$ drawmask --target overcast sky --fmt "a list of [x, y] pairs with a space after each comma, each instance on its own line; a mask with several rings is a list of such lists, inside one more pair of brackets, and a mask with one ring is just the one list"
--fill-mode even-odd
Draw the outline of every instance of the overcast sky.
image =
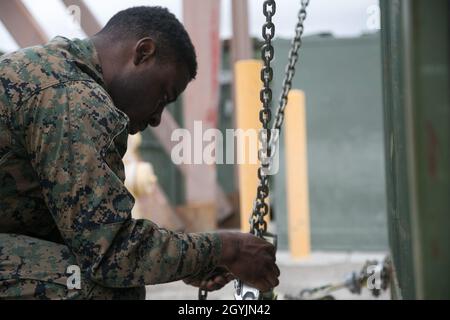
[[[330, 32], [339, 37], [349, 37], [358, 36], [363, 33], [372, 32], [379, 27], [379, 17], [378, 0], [311, 0], [304, 34], [312, 34], [320, 32]], [[77, 28], [62, 2], [58, 0], [23, 0], [24, 3], [41, 25], [50, 38], [59, 35], [70, 37], [84, 37], [84, 33]], [[159, 5], [167, 7], [182, 21], [182, 0], [110, 0], [106, 1], [92, 0], [84, 0], [102, 24], [106, 23], [108, 19], [118, 11], [132, 6], [143, 5]], [[289, 38], [293, 36], [300, 0], [277, 0], [277, 11], [274, 20], [276, 24], [276, 36]], [[261, 32], [261, 26], [264, 20], [262, 13], [262, 0], [248, 0], [249, 6], [249, 22], [251, 35], [260, 37]], [[221, 36], [227, 39], [231, 34], [231, 0], [221, 0]], [[11, 51], [17, 49], [17, 45], [0, 21], [0, 50]]]

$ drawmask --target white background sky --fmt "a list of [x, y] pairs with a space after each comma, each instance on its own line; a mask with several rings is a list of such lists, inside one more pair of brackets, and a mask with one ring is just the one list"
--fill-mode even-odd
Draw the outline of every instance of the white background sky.
[[[339, 37], [354, 37], [366, 32], [372, 32], [379, 24], [379, 17], [377, 11], [378, 0], [311, 0], [306, 24], [305, 34], [312, 34], [322, 32], [330, 32]], [[73, 20], [60, 0], [22, 0], [50, 38], [60, 34], [69, 38], [86, 36], [73, 24]], [[110, 17], [120, 10], [133, 6], [142, 5], [158, 5], [165, 6], [182, 21], [182, 0], [84, 0], [102, 25], [106, 23]], [[276, 35], [282, 37], [293, 37], [300, 0], [277, 0], [277, 11], [274, 19], [276, 26]], [[262, 24], [264, 20], [262, 13], [262, 0], [248, 0], [249, 6], [249, 21], [251, 35], [260, 37]], [[231, 0], [221, 0], [221, 36], [227, 39], [231, 34]], [[7, 51], [17, 50], [18, 46], [0, 21], [0, 50]]]

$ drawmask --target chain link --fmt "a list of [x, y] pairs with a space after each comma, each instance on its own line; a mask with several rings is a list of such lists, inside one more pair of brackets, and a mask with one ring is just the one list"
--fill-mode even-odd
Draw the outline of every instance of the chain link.
[[260, 76], [263, 83], [263, 87], [260, 92], [260, 100], [262, 104], [262, 108], [259, 113], [259, 119], [262, 125], [262, 129], [258, 135], [261, 146], [258, 152], [258, 158], [260, 162], [260, 166], [258, 169], [258, 174], [259, 184], [257, 188], [257, 193], [250, 219], [250, 232], [255, 235], [262, 238], [267, 231], [267, 225], [265, 218], [269, 213], [269, 207], [266, 200], [269, 195], [269, 180], [266, 174], [269, 167], [269, 156], [271, 153], [270, 145], [268, 143], [271, 139], [270, 123], [272, 116], [271, 106], [272, 98], [272, 90], [270, 84], [273, 79], [273, 70], [271, 64], [274, 57], [274, 49], [272, 44], [272, 40], [275, 35], [275, 26], [272, 19], [276, 12], [276, 2], [273, 0], [265, 0], [263, 3], [263, 13], [266, 19], [262, 29], [262, 35], [264, 42], [261, 51], [261, 57], [263, 61], [263, 66]]
[[198, 293], [198, 300], [207, 300], [208, 292], [206, 289], [199, 288]]
[[271, 163], [273, 158], [274, 158], [281, 128], [284, 121], [284, 113], [288, 100], [288, 95], [292, 86], [292, 81], [295, 74], [295, 67], [299, 57], [299, 51], [302, 45], [302, 38], [304, 30], [304, 22], [307, 17], [307, 12], [306, 10], [311, 0], [301, 0], [301, 7], [298, 13], [298, 21], [295, 30], [295, 36], [291, 44], [291, 48], [289, 52], [288, 61], [285, 71], [285, 76], [282, 87], [282, 92], [280, 97], [277, 112], [276, 110], [275, 120], [272, 127], [272, 131], [279, 133], [273, 135], [269, 143], [271, 152], [269, 154], [269, 162]]

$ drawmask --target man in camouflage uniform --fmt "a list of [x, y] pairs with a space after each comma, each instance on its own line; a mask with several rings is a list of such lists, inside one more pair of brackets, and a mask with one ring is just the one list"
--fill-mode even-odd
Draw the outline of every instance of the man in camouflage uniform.
[[[4, 56], [0, 60], [0, 298], [59, 299], [105, 299], [144, 298], [146, 285], [185, 279], [186, 283], [212, 290], [222, 287], [235, 276], [264, 291], [278, 284], [279, 271], [275, 263], [274, 246], [248, 234], [227, 232], [217, 233], [176, 233], [162, 229], [150, 221], [131, 219], [134, 199], [124, 186], [124, 170], [122, 158], [126, 150], [127, 135], [144, 130], [149, 125], [158, 126], [164, 106], [176, 99], [196, 75], [197, 68], [195, 52], [188, 35], [177, 19], [165, 9], [157, 7], [137, 7], [120, 12], [110, 20], [103, 30], [90, 39], [72, 41], [58, 36], [46, 45], [29, 48]], [[81, 289], [67, 287], [70, 266], [78, 266], [81, 271]]]

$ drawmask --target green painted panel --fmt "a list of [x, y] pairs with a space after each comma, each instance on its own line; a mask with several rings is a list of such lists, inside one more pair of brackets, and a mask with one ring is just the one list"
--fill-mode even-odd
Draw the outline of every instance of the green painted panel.
[[[226, 83], [221, 86], [220, 95], [219, 109], [218, 114], [218, 128], [222, 133], [223, 137], [226, 137], [226, 129], [232, 129], [234, 125], [233, 122], [233, 104], [231, 90], [231, 83]], [[224, 140], [223, 151], [223, 158], [224, 164], [217, 164], [216, 168], [217, 170], [217, 179], [220, 185], [223, 189], [226, 194], [230, 194], [236, 191], [235, 176], [235, 166], [232, 164], [226, 164], [226, 157], [225, 159], [227, 144], [226, 146], [227, 141]]]
[[416, 1], [411, 6], [413, 24], [411, 31], [413, 35], [412, 54], [413, 59], [412, 86], [413, 101], [412, 110], [414, 122], [415, 167], [417, 203], [417, 235], [420, 245], [414, 250], [417, 256], [418, 274], [418, 297], [428, 299], [450, 299], [450, 161], [450, 98], [449, 94], [450, 84], [449, 65], [450, 53], [449, 43], [450, 35], [450, 2], [446, 0], [436, 0], [432, 2]]
[[389, 231], [391, 252], [394, 260], [396, 280], [394, 292], [398, 298], [450, 299], [450, 214], [450, 99], [449, 95], [450, 75], [449, 21], [450, 15], [450, 5], [448, 0], [422, 1], [382, 0], [383, 56], [385, 91], [386, 151], [391, 155], [387, 159]]
[[[298, 68], [293, 87], [305, 90], [307, 105], [307, 121], [308, 163], [312, 246], [312, 250], [387, 250], [386, 209], [384, 170], [384, 149], [383, 142], [380, 40], [379, 34], [349, 39], [336, 39], [330, 36], [305, 38]], [[274, 208], [280, 240], [280, 247], [287, 247], [286, 201], [284, 144], [282, 138], [280, 174], [275, 177]], [[276, 40], [275, 79], [274, 88], [278, 98], [290, 42], [286, 40]]]
[[386, 160], [386, 178], [389, 240], [395, 268], [402, 271], [397, 274], [398, 288], [393, 287], [394, 296], [410, 299], [415, 298], [415, 285], [413, 265], [412, 246], [411, 221], [409, 214], [410, 210], [410, 201], [408, 192], [407, 163], [404, 111], [405, 100], [404, 89], [405, 85], [404, 72], [404, 39], [402, 27], [404, 23], [402, 11], [401, 1], [389, 1], [381, 1], [382, 15], [382, 38], [384, 85], [384, 109]]

